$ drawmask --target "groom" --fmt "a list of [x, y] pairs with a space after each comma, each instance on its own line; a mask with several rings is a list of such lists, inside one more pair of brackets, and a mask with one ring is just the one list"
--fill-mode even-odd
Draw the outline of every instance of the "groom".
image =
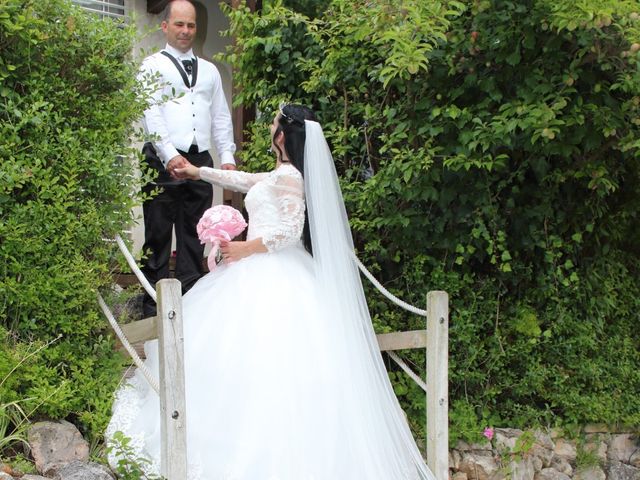
[[[146, 194], [159, 187], [159, 193], [143, 203], [145, 232], [143, 272], [151, 284], [169, 276], [169, 261], [174, 227], [176, 239], [176, 278], [181, 281], [184, 294], [204, 274], [202, 263], [204, 248], [197, 236], [196, 225], [205, 210], [211, 206], [213, 197], [212, 186], [202, 181], [180, 180], [175, 176], [175, 169], [184, 166], [187, 161], [197, 166], [214, 166], [208, 150], [215, 145], [223, 169], [235, 169], [233, 127], [219, 72], [213, 64], [194, 55], [192, 48], [196, 35], [196, 8], [190, 0], [171, 0], [163, 11], [161, 27], [166, 39], [166, 45], [163, 50], [144, 59], [139, 78], [154, 79], [151, 105], [145, 112], [143, 122], [146, 133], [154, 140], [145, 144], [142, 152], [148, 165], [157, 172], [157, 178], [142, 189]], [[143, 303], [143, 317], [156, 316], [156, 304], [146, 293]]]

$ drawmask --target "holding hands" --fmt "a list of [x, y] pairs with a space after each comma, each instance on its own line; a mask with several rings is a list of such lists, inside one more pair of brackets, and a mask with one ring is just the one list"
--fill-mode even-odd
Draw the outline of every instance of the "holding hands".
[[[257, 238], [249, 241], [239, 241], [221, 240], [219, 243], [220, 253], [225, 263], [231, 263], [256, 253], [263, 253], [268, 251], [264, 245], [261, 238]], [[193, 165], [185, 158], [181, 156], [176, 156], [170, 160], [167, 169], [172, 176], [177, 179], [200, 180], [200, 168]], [[237, 168], [232, 164], [223, 164], [221, 168], [224, 170], [234, 170]]]
[[[179, 155], [170, 160], [167, 166], [167, 170], [171, 175], [173, 177], [177, 179], [181, 179], [200, 180], [200, 168], [193, 165], [185, 158]], [[234, 164], [226, 163], [221, 166], [221, 170], [236, 170], [236, 166]]]
[[176, 173], [176, 169], [183, 168], [189, 163], [187, 159], [181, 155], [177, 155], [171, 158], [167, 164], [166, 169], [170, 175], [174, 178], [179, 179], [178, 175]]
[[[177, 156], [170, 160], [167, 169], [172, 176], [177, 179], [181, 179], [200, 180], [200, 168], [193, 165], [185, 158], [181, 156]], [[178, 159], [182, 159], [182, 161], [174, 165], [174, 161]]]

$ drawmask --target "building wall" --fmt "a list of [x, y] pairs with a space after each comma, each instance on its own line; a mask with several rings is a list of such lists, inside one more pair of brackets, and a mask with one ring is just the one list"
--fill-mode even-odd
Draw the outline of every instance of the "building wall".
[[[220, 32], [228, 29], [228, 21], [220, 9], [217, 1], [204, 0], [196, 1], [197, 13], [198, 32], [194, 46], [194, 51], [197, 56], [213, 62], [217, 67], [221, 75], [228, 104], [231, 108], [232, 78], [232, 69], [228, 64], [219, 62], [212, 59], [215, 54], [223, 52], [232, 40], [228, 37], [221, 37]], [[127, 13], [137, 25], [141, 38], [134, 53], [139, 60], [165, 46], [165, 38], [160, 28], [161, 16], [147, 13], [147, 0], [125, 0]], [[130, 229], [134, 254], [141, 250], [144, 239], [144, 230], [142, 218], [142, 209], [139, 207], [133, 210], [137, 223]], [[222, 203], [222, 189], [214, 187], [214, 203]], [[220, 164], [214, 148], [210, 151], [216, 165]]]

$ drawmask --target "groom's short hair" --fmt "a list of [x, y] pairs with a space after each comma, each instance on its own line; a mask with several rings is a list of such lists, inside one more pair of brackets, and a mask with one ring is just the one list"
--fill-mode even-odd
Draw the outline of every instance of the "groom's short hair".
[[[176, 0], [168, 0], [164, 8], [161, 13], [161, 21], [167, 21], [170, 17], [171, 13], [172, 5]], [[180, 0], [182, 1], [186, 1], [192, 5], [196, 11], [197, 12], [196, 6], [192, 0]]]

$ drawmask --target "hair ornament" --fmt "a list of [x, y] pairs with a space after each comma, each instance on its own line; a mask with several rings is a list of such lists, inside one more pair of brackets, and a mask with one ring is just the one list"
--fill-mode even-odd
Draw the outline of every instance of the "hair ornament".
[[279, 104], [279, 112], [281, 116], [281, 117], [285, 122], [285, 123], [289, 125], [294, 124], [294, 123], [299, 125], [300, 126], [304, 126], [304, 121], [294, 117], [284, 112], [284, 109], [289, 106], [289, 103], [284, 102]]

